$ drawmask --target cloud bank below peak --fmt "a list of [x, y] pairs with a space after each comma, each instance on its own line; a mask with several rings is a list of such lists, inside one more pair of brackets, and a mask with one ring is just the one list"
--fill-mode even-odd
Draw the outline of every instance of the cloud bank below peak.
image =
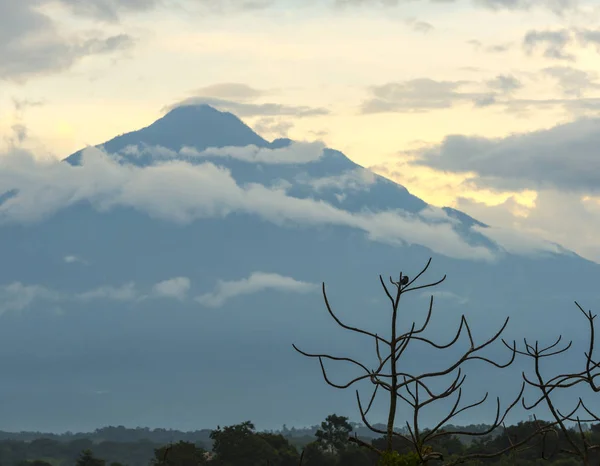
[[219, 307], [229, 300], [240, 296], [253, 294], [267, 290], [273, 290], [300, 293], [308, 293], [318, 290], [318, 285], [311, 283], [297, 280], [291, 277], [285, 276], [276, 273], [254, 272], [248, 277], [238, 280], [225, 281], [219, 280], [214, 290], [211, 292], [203, 294], [194, 299], [203, 306], [212, 307]]
[[132, 303], [144, 301], [150, 299], [165, 298], [183, 300], [190, 287], [190, 280], [186, 277], [176, 277], [158, 283], [145, 292], [132, 281], [121, 285], [104, 285], [85, 291], [75, 293], [53, 289], [37, 284], [26, 284], [19, 282], [14, 282], [0, 286], [0, 314], [13, 311], [22, 311], [39, 302], [61, 305], [70, 302], [81, 302], [88, 303], [94, 301], [112, 301]]
[[[370, 240], [392, 245], [421, 245], [438, 254], [461, 259], [494, 261], [504, 248], [483, 229], [481, 233], [498, 245], [498, 249], [471, 243], [456, 229], [456, 222], [440, 209], [433, 220], [430, 212], [416, 214], [401, 210], [351, 212], [314, 197], [299, 198], [287, 194], [288, 187], [284, 182], [269, 187], [259, 183], [238, 184], [229, 170], [211, 160], [196, 164], [181, 160], [168, 160], [145, 167], [124, 163], [96, 148], [89, 148], [83, 151], [81, 165], [74, 166], [67, 163], [36, 160], [31, 154], [21, 151], [0, 157], [0, 193], [9, 193], [0, 199], [0, 224], [30, 224], [39, 222], [70, 206], [85, 201], [98, 211], [105, 212], [117, 207], [129, 207], [145, 213], [151, 217], [183, 225], [205, 218], [224, 218], [234, 213], [251, 214], [279, 226], [341, 226], [364, 232]], [[555, 252], [555, 247], [541, 240], [530, 247], [530, 253]], [[355, 174], [350, 174], [349, 179], [329, 180], [325, 183], [357, 183]], [[368, 189], [369, 179], [362, 176], [361, 189]], [[157, 153], [164, 152], [165, 148], [156, 148]]]
[[[132, 281], [121, 285], [105, 285], [80, 292], [71, 292], [53, 289], [40, 284], [27, 284], [16, 282], [0, 285], [0, 315], [6, 312], [18, 312], [26, 310], [38, 303], [51, 304], [55, 306], [59, 306], [70, 303], [89, 303], [95, 301], [111, 301], [134, 304], [149, 300], [168, 299], [184, 302], [188, 299], [192, 283], [189, 277], [179, 276], [158, 282], [145, 289]], [[193, 298], [194, 302], [204, 307], [221, 307], [225, 302], [238, 296], [254, 294], [269, 290], [275, 290], [280, 292], [309, 293], [318, 290], [318, 285], [311, 283], [297, 280], [291, 277], [275, 273], [270, 273], [257, 271], [252, 273], [246, 278], [235, 280], [218, 280], [213, 291], [202, 294]]]
[[284, 147], [271, 148], [259, 147], [254, 145], [242, 146], [210, 147], [201, 151], [189, 146], [184, 146], [177, 152], [170, 149], [158, 146], [130, 145], [121, 150], [119, 154], [135, 158], [149, 157], [153, 163], [159, 162], [183, 160], [197, 162], [210, 159], [228, 158], [250, 163], [271, 164], [275, 165], [286, 164], [303, 164], [317, 161], [323, 156], [324, 144], [320, 142], [295, 141]]
[[240, 186], [227, 169], [210, 162], [195, 165], [178, 160], [145, 167], [121, 164], [99, 149], [89, 148], [84, 151], [81, 166], [72, 166], [66, 163], [37, 161], [29, 154], [23, 153], [0, 157], [0, 192], [13, 192], [0, 205], [0, 223], [32, 223], [39, 222], [61, 210], [82, 201], [87, 201], [99, 211], [108, 211], [117, 206], [132, 207], [154, 217], [184, 225], [203, 218], [225, 217], [234, 212], [249, 213], [279, 225], [344, 226], [364, 231], [370, 239], [391, 244], [421, 244], [436, 252], [453, 257], [492, 260], [495, 256], [488, 248], [468, 244], [453, 228], [452, 223], [431, 223], [416, 215], [401, 211], [352, 213], [317, 199], [291, 197], [281, 186], [269, 187], [256, 183]]

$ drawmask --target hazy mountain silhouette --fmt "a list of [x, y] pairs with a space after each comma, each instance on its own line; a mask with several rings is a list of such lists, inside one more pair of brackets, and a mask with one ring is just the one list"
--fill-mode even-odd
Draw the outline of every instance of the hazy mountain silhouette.
[[[260, 147], [269, 147], [270, 143], [258, 135], [234, 115], [228, 112], [221, 112], [207, 105], [177, 107], [149, 126], [145, 128], [118, 136], [103, 144], [107, 152], [114, 153], [129, 145], [145, 144], [152, 146], [157, 145], [170, 148], [185, 146], [192, 146], [200, 150], [210, 147], [240, 146], [253, 145]], [[79, 164], [81, 156], [81, 150], [65, 159], [70, 163]]]
[[[564, 331], [566, 339], [584, 337], [585, 326], [571, 302], [576, 299], [592, 309], [597, 304], [600, 266], [565, 250], [533, 254], [511, 254], [481, 232], [486, 226], [458, 210], [444, 209], [448, 217], [423, 219], [450, 225], [468, 247], [488, 248], [495, 256], [493, 261], [436, 253], [424, 245], [436, 241], [423, 232], [421, 244], [393, 244], [341, 223], [286, 221], [287, 209], [296, 209], [298, 204], [270, 205], [268, 196], [264, 201], [271, 211], [261, 216], [250, 209], [232, 211], [218, 203], [207, 205], [207, 214], [186, 222], [168, 221], [171, 204], [160, 205], [181, 182], [173, 178], [144, 178], [144, 183], [155, 183], [156, 199], [142, 197], [122, 178], [117, 199], [135, 199], [135, 203], [97, 204], [83, 198], [35, 223], [13, 223], [0, 226], [1, 287], [0, 366], [4, 379], [0, 387], [0, 430], [90, 430], [102, 425], [153, 426], [193, 429], [251, 419], [261, 428], [315, 424], [333, 411], [358, 421], [354, 391], [337, 391], [323, 383], [318, 363], [293, 352], [291, 342], [309, 351], [331, 351], [341, 355], [367, 354], [366, 360], [373, 362], [374, 342], [343, 332], [327, 315], [317, 286], [309, 291], [287, 281], [273, 283], [273, 273], [309, 284], [326, 281], [332, 305], [344, 320], [383, 333], [389, 312], [377, 275], [415, 274], [430, 256], [434, 259], [426, 281], [448, 274], [437, 295], [432, 332], [447, 342], [463, 311], [471, 320], [475, 339], [489, 338], [508, 314], [512, 318], [507, 337], [553, 337]], [[266, 149], [283, 149], [295, 143], [285, 138], [267, 142], [236, 117], [205, 105], [176, 108], [148, 127], [116, 137], [101, 146], [122, 165], [151, 170], [164, 159], [156, 158], [155, 146], [178, 153], [176, 158], [196, 165], [209, 162], [228, 171], [239, 186], [250, 186], [236, 202], [250, 202], [244, 198], [280, 183], [289, 197], [314, 201], [325, 212], [353, 220], [358, 215], [385, 214], [372, 220], [383, 223], [388, 212], [403, 211], [413, 215], [426, 213], [427, 204], [396, 183], [374, 174], [365, 184], [331, 183], [315, 189], [315, 180], [344, 179], [362, 168], [338, 151], [326, 148], [318, 159], [302, 163], [259, 163], [222, 155], [195, 157], [181, 155], [182, 146], [201, 152], [211, 148], [255, 146]], [[491, 387], [506, 398], [517, 393], [520, 383], [503, 372], [497, 374], [474, 362], [471, 376], [474, 396]], [[404, 318], [422, 320], [429, 297], [419, 295], [406, 299]], [[412, 369], [432, 360], [430, 352], [412, 352], [405, 363]], [[488, 421], [495, 408], [493, 404], [479, 417], [464, 417], [454, 423]], [[65, 160], [74, 167], [71, 176], [80, 176], [81, 150]], [[344, 380], [349, 371], [331, 366], [336, 381]], [[374, 422], [382, 420], [382, 409], [373, 411]], [[500, 345], [491, 355], [508, 356]], [[152, 202], [160, 206], [149, 210], [144, 206]], [[582, 341], [576, 341], [574, 353], [580, 350]], [[509, 373], [518, 378], [520, 366]], [[193, 199], [188, 210], [195, 213]]]

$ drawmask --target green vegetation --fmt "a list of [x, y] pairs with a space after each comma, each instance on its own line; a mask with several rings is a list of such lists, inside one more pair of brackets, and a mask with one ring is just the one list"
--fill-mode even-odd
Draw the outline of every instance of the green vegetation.
[[[136, 429], [123, 429], [123, 441], [102, 441], [95, 443], [88, 439], [64, 440], [40, 438], [31, 441], [0, 440], [0, 464], [4, 466], [192, 466], [201, 465], [226, 466], [297, 466], [303, 450], [302, 466], [366, 466], [385, 465], [418, 466], [420, 461], [411, 444], [398, 437], [394, 438], [392, 451], [379, 455], [348, 440], [357, 431], [356, 426], [349, 432], [348, 418], [331, 414], [312, 435], [305, 437], [303, 430], [298, 430], [295, 438], [291, 433], [257, 432], [250, 421], [212, 430], [213, 444], [180, 440], [160, 446], [151, 440], [128, 441], [126, 437], [136, 435]], [[470, 454], [491, 454], [529, 436], [539, 429], [539, 421], [528, 421], [504, 428], [469, 443], [457, 435], [452, 435], [433, 443], [431, 447], [442, 454], [446, 463]], [[546, 446], [540, 440], [501, 456], [468, 461], [464, 464], [483, 466], [536, 465], [560, 466], [581, 465], [582, 461], [565, 452], [555, 453], [559, 450], [569, 450], [569, 440], [560, 433], [546, 440]], [[584, 434], [589, 444], [600, 444], [600, 422], [585, 429]], [[385, 436], [371, 438], [358, 436], [362, 440], [380, 450], [385, 448], [387, 441]], [[581, 435], [576, 425], [568, 429], [569, 435]], [[299, 439], [305, 439], [299, 447], [293, 446]], [[442, 465], [442, 461], [434, 460], [431, 465]], [[544, 446], [546, 450], [546, 459], [541, 459]], [[455, 431], [457, 426], [446, 426]]]

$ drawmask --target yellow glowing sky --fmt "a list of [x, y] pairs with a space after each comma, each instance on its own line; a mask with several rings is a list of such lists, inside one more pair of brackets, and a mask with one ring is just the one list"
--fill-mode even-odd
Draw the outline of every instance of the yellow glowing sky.
[[[0, 144], [7, 145], [15, 123], [28, 127], [29, 140], [24, 143], [40, 154], [62, 158], [88, 144], [99, 144], [121, 133], [144, 127], [161, 116], [161, 108], [192, 95], [200, 88], [220, 83], [242, 83], [265, 92], [249, 102], [328, 108], [330, 115], [299, 118], [292, 116], [275, 117], [275, 121], [293, 124], [286, 135], [293, 139], [321, 139], [359, 163], [391, 177], [431, 204], [455, 206], [458, 198], [467, 198], [489, 206], [501, 204], [511, 197], [523, 209], [513, 208], [514, 219], [525, 217], [535, 206], [537, 192], [496, 192], [462, 183], [468, 177], [403, 165], [411, 149], [441, 141], [449, 133], [493, 137], [545, 128], [576, 118], [558, 107], [532, 109], [526, 116], [509, 113], [498, 107], [476, 108], [469, 102], [458, 102], [449, 108], [419, 112], [360, 114], [360, 104], [370, 96], [369, 87], [424, 77], [439, 81], [472, 80], [476, 85], [500, 74], [512, 74], [525, 84], [513, 94], [520, 99], [561, 98], [557, 84], [541, 75], [542, 68], [564, 64], [582, 70], [600, 70], [600, 54], [592, 47], [572, 47], [577, 63], [557, 63], [537, 53], [527, 54], [521, 45], [526, 31], [572, 27], [589, 27], [597, 25], [598, 9], [590, 8], [560, 16], [542, 8], [525, 11], [495, 11], [477, 7], [467, 0], [449, 3], [409, 2], [396, 7], [350, 7], [340, 10], [314, 0], [299, 8], [280, 3], [276, 8], [248, 11], [207, 12], [184, 2], [185, 9], [162, 9], [136, 13], [124, 12], [119, 22], [104, 22], [71, 14], [54, 2], [46, 5], [42, 11], [51, 17], [64, 37], [98, 31], [108, 34], [128, 33], [137, 40], [128, 51], [83, 57], [64, 70], [34, 74], [24, 80], [0, 79]], [[43, 102], [16, 110], [12, 99]], [[488, 46], [509, 44], [509, 50], [500, 54], [486, 51]], [[427, 32], [414, 30], [416, 21], [427, 22], [433, 27]], [[259, 124], [262, 116], [242, 117], [251, 127]], [[282, 135], [277, 132], [261, 132], [268, 140]], [[468, 41], [479, 40], [479, 48]]]

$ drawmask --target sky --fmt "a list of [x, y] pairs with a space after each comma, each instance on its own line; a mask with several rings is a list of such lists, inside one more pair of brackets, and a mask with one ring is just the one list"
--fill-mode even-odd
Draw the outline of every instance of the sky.
[[22, 145], [40, 158], [61, 159], [88, 144], [99, 144], [119, 134], [147, 126], [178, 102], [204, 102], [237, 115], [265, 138], [287, 137], [302, 141], [320, 141], [343, 152], [358, 163], [401, 184], [433, 206], [453, 206], [490, 225], [510, 228], [557, 242], [594, 261], [600, 261], [600, 245], [595, 234], [600, 226], [600, 78], [600, 4], [587, 0], [303, 0], [87, 0], [0, 0], [0, 155]]

